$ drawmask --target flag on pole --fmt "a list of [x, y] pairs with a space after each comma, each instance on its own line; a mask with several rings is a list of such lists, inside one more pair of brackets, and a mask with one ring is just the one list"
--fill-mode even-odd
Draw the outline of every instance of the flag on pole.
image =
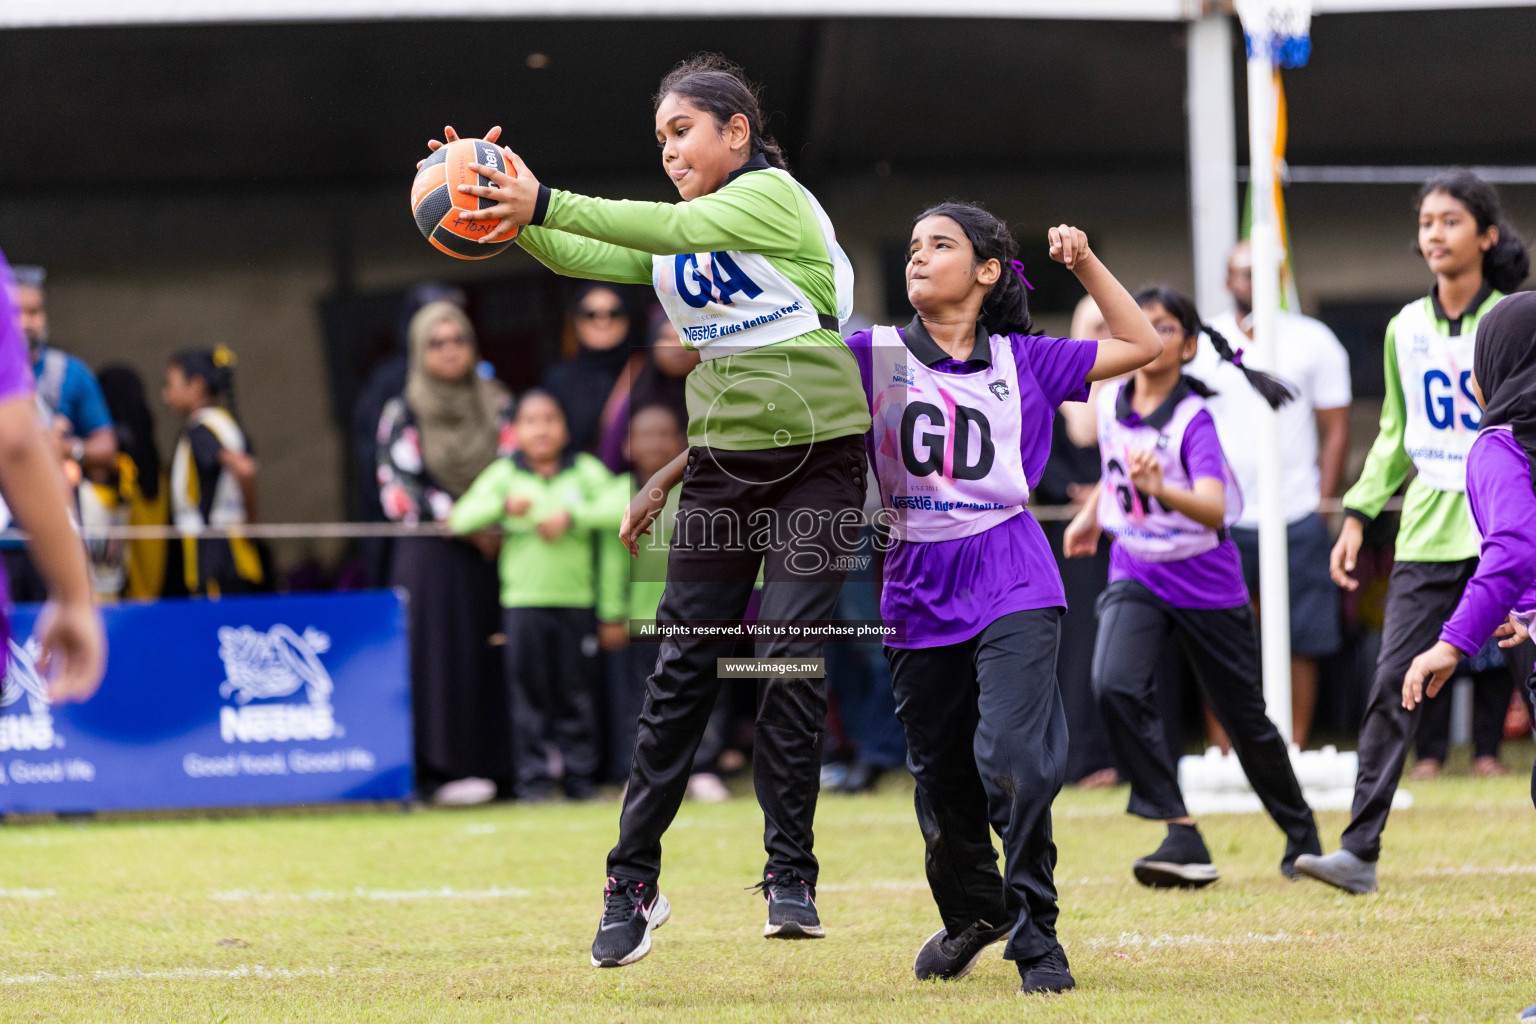
[[[1282, 253], [1280, 269], [1280, 309], [1291, 312], [1300, 312], [1300, 304], [1296, 289], [1288, 225], [1283, 198], [1283, 189], [1288, 177], [1285, 158], [1287, 138], [1287, 108], [1280, 71], [1277, 66], [1274, 71], [1276, 106], [1274, 161], [1274, 203]], [[1246, 191], [1240, 233], [1241, 238], [1248, 239], [1251, 233], [1252, 211], [1251, 181]]]

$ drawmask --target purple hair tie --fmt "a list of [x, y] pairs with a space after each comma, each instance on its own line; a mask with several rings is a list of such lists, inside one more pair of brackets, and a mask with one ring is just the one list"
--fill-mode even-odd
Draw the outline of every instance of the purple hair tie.
[[1242, 360], [1244, 352], [1242, 348], [1235, 349], [1235, 351], [1231, 361], [1235, 365], [1239, 367], [1243, 366]]
[[1021, 261], [1014, 259], [1011, 264], [1015, 272], [1028, 290], [1034, 290], [1024, 273], [1024, 265]]

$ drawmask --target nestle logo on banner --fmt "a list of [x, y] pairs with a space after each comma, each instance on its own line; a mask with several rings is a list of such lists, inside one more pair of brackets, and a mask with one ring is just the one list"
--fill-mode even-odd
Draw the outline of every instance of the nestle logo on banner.
[[34, 638], [23, 647], [12, 638], [9, 642], [9, 660], [0, 694], [0, 752], [42, 750], [64, 746], [63, 738], [55, 734], [47, 685], [36, 668], [36, 659], [41, 649]]
[[[220, 733], [224, 743], [311, 740], [326, 740], [343, 735], [344, 729], [336, 723], [331, 700], [335, 684], [318, 656], [330, 649], [330, 636], [311, 627], [299, 635], [286, 625], [276, 624], [264, 633], [249, 626], [219, 628], [220, 654], [226, 675], [219, 694], [234, 703], [220, 708]], [[275, 702], [298, 693], [303, 688], [305, 701]]]

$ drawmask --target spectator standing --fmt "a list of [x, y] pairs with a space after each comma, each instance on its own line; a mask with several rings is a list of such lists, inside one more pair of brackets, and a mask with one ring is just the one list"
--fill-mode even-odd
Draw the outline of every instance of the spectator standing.
[[[360, 522], [384, 522], [389, 520], [382, 507], [377, 476], [379, 469], [378, 432], [385, 404], [403, 393], [409, 376], [409, 326], [417, 312], [432, 301], [445, 300], [465, 310], [468, 300], [462, 289], [435, 282], [425, 282], [410, 289], [401, 302], [395, 349], [371, 370], [354, 403], [352, 425], [352, 458], [356, 475], [357, 517]], [[364, 585], [372, 587], [384, 586], [389, 578], [392, 561], [392, 537], [359, 538], [357, 546], [363, 565]]]
[[[213, 350], [186, 350], [173, 356], [167, 366], [162, 401], [185, 421], [173, 455], [170, 478], [170, 503], [173, 525], [191, 535], [207, 527], [235, 528], [256, 520], [256, 464], [245, 433], [232, 412], [234, 353], [222, 345]], [[233, 532], [226, 537], [184, 536], [182, 542], [184, 581], [188, 594], [211, 596], [260, 590], [267, 581], [258, 549], [252, 541]]]
[[478, 476], [453, 509], [448, 522], [454, 533], [471, 533], [500, 523], [505, 534], [500, 559], [506, 673], [512, 707], [513, 747], [519, 799], [539, 802], [553, 796], [554, 781], [549, 746], [556, 746], [563, 769], [561, 784], [567, 799], [582, 800], [595, 796], [599, 758], [594, 702], [599, 664], [598, 621], [620, 625], [626, 617], [625, 594], [626, 554], [616, 532], [622, 511], [613, 500], [613, 477], [594, 456], [572, 451], [561, 407], [548, 393], [534, 390], [521, 397], [515, 421], [519, 451], [510, 459], [497, 460]]
[[[1348, 355], [1332, 331], [1318, 320], [1282, 310], [1277, 320], [1275, 373], [1297, 396], [1275, 412], [1282, 439], [1281, 500], [1287, 525], [1291, 645], [1292, 741], [1304, 748], [1310, 733], [1318, 686], [1318, 659], [1337, 653], [1341, 645], [1339, 596], [1328, 575], [1329, 529], [1318, 508], [1322, 499], [1337, 497], [1348, 445], [1349, 409], [1352, 398]], [[1264, 400], [1252, 389], [1240, 368], [1219, 358], [1208, 337], [1203, 337], [1188, 373], [1207, 382], [1216, 393], [1206, 404], [1245, 499], [1243, 514], [1230, 531], [1241, 553], [1244, 577], [1250, 594], [1259, 594], [1258, 486], [1259, 468], [1255, 414]], [[1230, 252], [1226, 285], [1237, 308], [1210, 321], [1211, 326], [1236, 344], [1252, 339], [1252, 254], [1248, 241], [1241, 242]], [[1217, 723], [1207, 723], [1220, 746], [1229, 746]]]
[[[58, 459], [73, 483], [78, 483], [82, 472], [94, 479], [103, 479], [115, 469], [116, 441], [106, 404], [97, 381], [83, 362], [50, 344], [44, 268], [21, 265], [14, 270], [14, 300], [31, 362], [38, 413]], [[0, 553], [9, 575], [12, 599], [19, 602], [45, 600], [47, 590], [19, 542], [0, 542]]]
[[544, 386], [561, 406], [568, 424], [571, 450], [575, 452], [592, 451], [601, 440], [603, 422], [611, 422], [616, 418], [609, 400], [623, 400], [614, 394], [616, 385], [620, 385], [630, 356], [626, 342], [630, 327], [629, 315], [622, 295], [614, 285], [590, 282], [579, 289], [571, 309], [575, 337], [579, 347], [574, 356], [551, 367], [545, 375]]
[[[115, 468], [103, 481], [91, 485], [98, 506], [114, 522], [132, 526], [162, 526], [169, 523], [168, 488], [163, 477], [162, 463], [156, 444], [154, 422], [141, 376], [129, 366], [117, 364], [102, 368], [97, 377], [112, 419], [117, 445]], [[90, 545], [94, 564], [116, 566], [117, 584], [109, 596], [136, 599], [160, 597], [164, 588], [168, 548], [164, 539], [140, 538], [129, 541]], [[86, 503], [82, 495], [81, 508], [84, 521]]]
[[[469, 538], [422, 536], [397, 538], [392, 549], [389, 581], [409, 593], [412, 693], [418, 792], [440, 804], [461, 805], [486, 802], [504, 788], [510, 796], [511, 767], [507, 699], [500, 654], [491, 640], [501, 629], [495, 556], [501, 538], [494, 531]], [[385, 403], [376, 426], [376, 472], [380, 506], [388, 519], [409, 524], [447, 521], [454, 503], [487, 466], [514, 450], [510, 393], [498, 383], [478, 376], [479, 356], [472, 324], [455, 302], [431, 301], [414, 314], [406, 329], [410, 363], [402, 392]]]

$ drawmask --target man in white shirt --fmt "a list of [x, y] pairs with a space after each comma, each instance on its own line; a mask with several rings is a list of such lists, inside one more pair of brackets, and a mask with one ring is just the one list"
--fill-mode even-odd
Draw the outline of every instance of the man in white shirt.
[[[1278, 410], [1282, 466], [1281, 500], [1288, 529], [1293, 728], [1294, 742], [1304, 747], [1310, 731], [1317, 690], [1317, 658], [1335, 653], [1341, 645], [1338, 592], [1329, 579], [1328, 562], [1331, 541], [1326, 522], [1317, 510], [1321, 499], [1336, 497], [1348, 446], [1349, 406], [1352, 399], [1348, 355], [1332, 331], [1317, 319], [1282, 311], [1277, 320], [1276, 374], [1294, 389], [1296, 398]], [[1219, 395], [1207, 401], [1226, 455], [1246, 498], [1243, 516], [1230, 532], [1238, 544], [1250, 593], [1258, 596], [1258, 465], [1254, 415], [1262, 400], [1237, 368], [1220, 360], [1205, 337], [1186, 371], [1210, 385]], [[1210, 319], [1209, 326], [1226, 337], [1236, 350], [1252, 343], [1252, 256], [1247, 241], [1238, 243], [1229, 257], [1227, 285], [1237, 310]]]

